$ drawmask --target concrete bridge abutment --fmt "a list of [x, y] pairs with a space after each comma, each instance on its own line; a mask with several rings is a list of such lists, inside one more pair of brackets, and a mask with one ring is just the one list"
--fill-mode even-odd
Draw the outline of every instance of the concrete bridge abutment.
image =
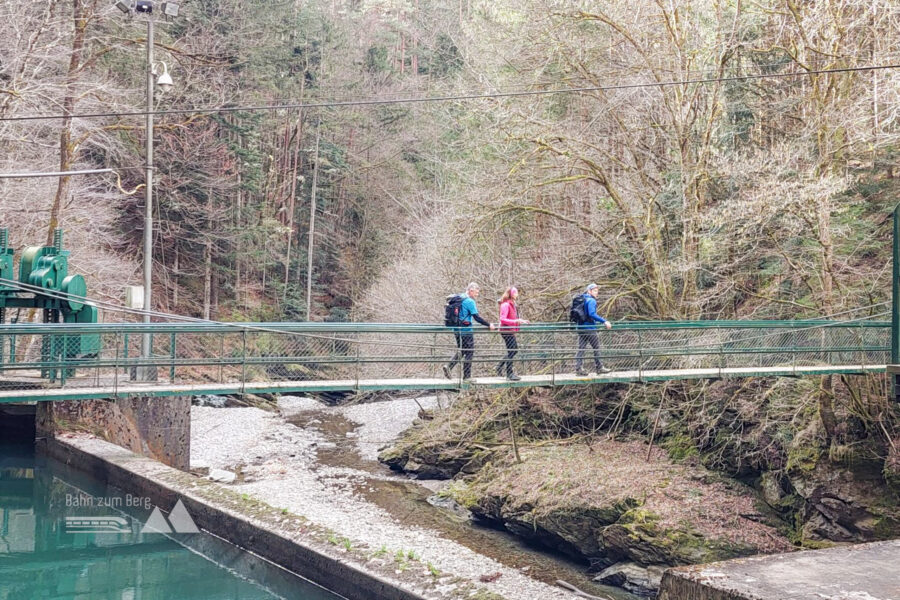
[[190, 425], [191, 397], [187, 396], [159, 397], [124, 397], [108, 400], [92, 400], [41, 402], [37, 404], [36, 428], [38, 436], [54, 435], [67, 431], [86, 431], [140, 455], [152, 458], [177, 469], [188, 470], [190, 466]]

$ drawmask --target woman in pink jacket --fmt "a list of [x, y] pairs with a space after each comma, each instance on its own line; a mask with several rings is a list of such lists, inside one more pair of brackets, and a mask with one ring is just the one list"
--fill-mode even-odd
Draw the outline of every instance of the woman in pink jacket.
[[529, 321], [518, 317], [518, 311], [516, 302], [518, 295], [518, 290], [514, 287], [509, 287], [500, 299], [500, 331], [507, 350], [507, 357], [497, 365], [496, 372], [498, 376], [502, 376], [505, 369], [507, 379], [511, 381], [517, 381], [521, 378], [514, 373], [513, 360], [518, 350], [516, 335], [521, 324], [528, 324]]

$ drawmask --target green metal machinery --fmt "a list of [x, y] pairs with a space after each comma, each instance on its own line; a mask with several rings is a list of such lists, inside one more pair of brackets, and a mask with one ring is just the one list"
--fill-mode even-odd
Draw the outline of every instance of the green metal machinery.
[[[69, 252], [62, 249], [63, 234], [61, 228], [54, 231], [54, 244], [50, 246], [32, 246], [24, 249], [19, 262], [18, 278], [14, 277], [14, 249], [10, 247], [8, 229], [0, 228], [0, 325], [6, 323], [12, 309], [21, 310], [41, 310], [42, 323], [96, 323], [98, 315], [97, 307], [85, 300], [87, 289], [86, 283], [82, 275], [68, 275], [68, 260]], [[63, 361], [70, 362], [96, 357], [100, 349], [100, 338], [97, 334], [43, 336], [41, 342], [41, 360], [51, 364]], [[0, 342], [0, 365], [5, 361], [15, 362], [16, 337], [4, 338]], [[41, 368], [41, 376], [54, 381], [58, 378], [64, 379], [74, 374], [74, 368], [58, 369], [54, 367]], [[13, 321], [19, 321], [18, 316]]]

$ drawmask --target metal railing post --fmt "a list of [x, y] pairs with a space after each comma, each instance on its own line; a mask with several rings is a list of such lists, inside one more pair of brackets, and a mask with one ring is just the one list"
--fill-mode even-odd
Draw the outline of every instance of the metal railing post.
[[797, 338], [799, 333], [795, 327], [791, 331], [792, 347], [791, 345], [792, 367], [793, 375], [796, 376], [797, 372], [797, 368], [798, 342]]
[[170, 382], [173, 383], [175, 382], [175, 372], [176, 350], [176, 335], [174, 331], [170, 335], [171, 364], [170, 365]]
[[355, 376], [355, 381], [356, 393], [359, 394], [360, 382], [360, 378], [361, 364], [360, 360], [361, 356], [360, 349], [361, 346], [360, 341], [361, 332], [357, 332], [355, 336], [355, 344], [356, 348], [355, 355], [356, 359]]
[[643, 347], [643, 334], [641, 329], [637, 329], [638, 339], [638, 357], [639, 361], [638, 366], [638, 381], [642, 383], [643, 379], [644, 356]]
[[219, 374], [218, 372], [219, 383], [224, 382], [224, 373], [225, 351], [225, 339], [226, 333], [223, 332], [220, 337], [220, 350], [218, 364], [219, 362]]
[[115, 353], [113, 373], [113, 385], [115, 391], [118, 388], [119, 372], [120, 342], [122, 338], [117, 332], [115, 335]]
[[862, 326], [862, 321], [858, 321], [857, 324], [858, 333], [857, 334], [857, 340], [860, 356], [860, 363], [862, 367], [864, 372], [866, 371], [867, 360], [864, 339], [864, 330]]
[[243, 394], [245, 389], [246, 383], [246, 375], [247, 353], [247, 331], [245, 328], [241, 330], [242, 336], [241, 368], [241, 394]]

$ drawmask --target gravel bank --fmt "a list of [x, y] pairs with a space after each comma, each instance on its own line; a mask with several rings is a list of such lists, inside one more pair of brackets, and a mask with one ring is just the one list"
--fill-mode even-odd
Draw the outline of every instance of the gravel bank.
[[[414, 552], [424, 564], [430, 563], [444, 574], [461, 577], [509, 600], [572, 599], [576, 596], [556, 587], [545, 584], [442, 536], [434, 531], [404, 524], [382, 509], [359, 496], [354, 490], [372, 476], [371, 472], [319, 464], [316, 458], [316, 448], [330, 444], [317, 429], [297, 427], [286, 422], [283, 416], [252, 408], [230, 408], [192, 407], [191, 465], [230, 470], [239, 473], [239, 479], [228, 487], [255, 497], [274, 507], [287, 509], [348, 539], [354, 547], [366, 547], [374, 551], [384, 548], [391, 552]], [[411, 424], [421, 407], [430, 408], [437, 402], [436, 398], [398, 400], [342, 407], [330, 407], [311, 399], [286, 397], [278, 404], [284, 416], [294, 416], [310, 411], [335, 412], [361, 426], [348, 436], [354, 439], [361, 455], [368, 460], [375, 460], [379, 448], [388, 443]], [[380, 477], [402, 479], [385, 471]], [[486, 583], [478, 583], [480, 578], [493, 579]]]

